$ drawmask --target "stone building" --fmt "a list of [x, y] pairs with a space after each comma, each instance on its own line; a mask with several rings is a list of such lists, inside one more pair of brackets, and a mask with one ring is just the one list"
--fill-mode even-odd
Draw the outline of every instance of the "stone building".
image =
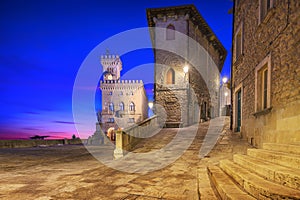
[[247, 139], [250, 143], [261, 148], [263, 142], [290, 143], [300, 140], [300, 55], [300, 23], [300, 2], [296, 0], [245, 0], [241, 1], [235, 0], [233, 44], [232, 74], [233, 114], [233, 127], [235, 131], [240, 131], [243, 137]]
[[144, 85], [142, 80], [121, 80], [122, 61], [118, 55], [111, 55], [107, 54], [101, 56], [101, 63], [103, 67], [103, 79], [100, 83], [100, 87], [102, 94], [102, 109], [101, 113], [99, 117], [99, 123], [104, 133], [111, 127], [116, 128], [124, 128], [130, 126], [134, 124], [142, 121], [148, 117], [148, 100], [145, 92]]
[[[226, 55], [227, 54], [225, 49], [198, 11], [194, 5], [188, 5], [186, 6], [181, 6], [161, 8], [153, 8], [147, 9], [147, 18], [153, 46], [155, 59], [155, 83], [154, 92], [155, 104], [161, 105], [164, 109], [167, 115], [166, 126], [171, 127], [186, 126], [198, 122], [200, 117], [203, 121], [219, 115], [219, 74], [223, 66]], [[156, 114], [160, 115], [160, 111], [156, 110]]]

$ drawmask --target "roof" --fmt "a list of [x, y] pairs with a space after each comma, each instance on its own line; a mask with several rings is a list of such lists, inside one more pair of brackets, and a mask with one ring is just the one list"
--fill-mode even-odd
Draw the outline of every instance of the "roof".
[[226, 49], [224, 47], [207, 23], [193, 4], [189, 4], [191, 5], [184, 5], [167, 7], [157, 8], [150, 8], [146, 9], [147, 14], [148, 26], [150, 27], [154, 27], [155, 25], [154, 20], [153, 22], [153, 17], [157, 17], [157, 15], [170, 15], [170, 13], [177, 14], [189, 14], [190, 18], [189, 18], [196, 26], [197, 24], [199, 29], [202, 33], [202, 34], [207, 36], [214, 47], [220, 54], [221, 58], [220, 57], [221, 63], [220, 61], [221, 66], [218, 67], [222, 68], [223, 65], [227, 54], [227, 53]]

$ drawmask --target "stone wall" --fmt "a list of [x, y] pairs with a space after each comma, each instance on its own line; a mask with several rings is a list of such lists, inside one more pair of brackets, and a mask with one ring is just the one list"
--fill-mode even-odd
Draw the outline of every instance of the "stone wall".
[[[144, 120], [148, 117], [148, 100], [145, 91], [143, 83], [141, 80], [124, 80], [120, 81], [110, 81], [102, 82], [100, 88], [101, 86], [102, 98], [102, 128], [105, 133], [109, 127], [114, 127], [115, 129], [127, 127]], [[135, 110], [130, 112], [129, 106], [132, 101], [135, 106]], [[109, 103], [114, 103], [114, 110], [113, 112], [109, 110]], [[122, 101], [124, 104], [124, 111], [120, 110], [120, 106], [119, 106]], [[109, 122], [109, 118], [113, 118], [115, 122]], [[129, 118], [134, 118], [134, 121], [130, 121]], [[115, 113], [118, 112], [118, 115]]]
[[63, 139], [59, 140], [0, 140], [0, 148], [19, 148], [32, 147], [36, 147], [41, 145], [44, 146], [44, 145], [48, 146], [52, 146], [62, 144], [60, 145], [69, 144], [82, 144], [86, 141], [85, 140], [75, 139]]
[[[148, 9], [147, 12], [149, 25], [157, 27], [152, 33], [155, 58], [155, 102], [163, 107], [167, 115], [166, 126], [181, 125], [186, 126], [198, 122], [201, 117], [204, 120], [218, 116], [219, 112], [219, 86], [220, 78], [219, 74], [226, 56], [226, 51], [200, 15], [194, 6], [174, 7], [158, 9]], [[167, 72], [171, 67], [175, 72], [175, 84], [166, 84], [166, 78]], [[167, 31], [160, 28], [166, 28], [170, 25], [174, 26], [176, 31], [174, 40], [167, 40]], [[183, 67], [186, 65], [190, 66], [187, 75], [183, 71]], [[156, 112], [159, 116], [162, 113]]]
[[[183, 71], [184, 60], [178, 56], [172, 53], [161, 50], [156, 50], [156, 52], [155, 77], [156, 82], [155, 87], [155, 104], [158, 104], [164, 108], [164, 110], [160, 109], [156, 109], [155, 111], [158, 116], [162, 116], [164, 111], [168, 117], [166, 122], [167, 126], [180, 125], [187, 124], [187, 107], [188, 103], [187, 94], [188, 89], [187, 84], [188, 84], [187, 80]], [[175, 72], [175, 84], [166, 84], [166, 76], [167, 72], [171, 67]]]
[[[259, 17], [260, 9], [258, 0], [243, 0], [235, 7], [234, 28], [236, 34], [238, 30], [242, 30], [242, 42], [243, 50], [242, 55], [238, 58], [233, 57], [233, 78], [232, 76], [233, 84], [233, 126], [236, 127], [236, 92], [240, 87], [242, 90], [242, 136], [254, 145], [260, 147], [263, 142], [269, 142], [288, 143], [296, 140], [300, 140], [299, 128], [300, 120], [300, 59], [300, 37], [299, 39], [300, 31], [300, 2], [295, 0], [279, 0], [275, 1], [273, 8], [270, 9], [264, 19], [260, 22]], [[267, 56], [271, 56], [271, 64], [270, 101], [269, 112], [262, 112], [258, 113], [255, 109], [255, 95], [256, 91], [255, 84], [255, 69]], [[235, 56], [236, 47], [233, 53]]]

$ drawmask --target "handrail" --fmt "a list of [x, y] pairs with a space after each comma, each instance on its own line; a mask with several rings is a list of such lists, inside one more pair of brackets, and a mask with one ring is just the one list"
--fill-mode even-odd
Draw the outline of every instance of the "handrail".
[[[158, 116], [155, 115], [135, 125], [133, 125], [122, 130], [120, 129], [116, 131], [116, 138], [115, 143], [114, 158], [117, 159], [123, 157], [126, 151], [129, 151], [133, 149], [139, 141], [140, 141], [144, 138], [147, 138], [148, 135], [159, 128], [158, 120]], [[144, 126], [146, 125], [151, 125], [149, 126]]]
[[147, 122], [152, 120], [153, 119], [157, 118], [159, 116], [155, 115], [151, 117], [144, 120], [145, 121], [140, 122], [137, 124], [135, 124], [125, 128], [126, 129], [123, 129], [124, 132], [129, 131], [132, 129], [138, 127], [136, 126], [140, 126], [146, 124]]

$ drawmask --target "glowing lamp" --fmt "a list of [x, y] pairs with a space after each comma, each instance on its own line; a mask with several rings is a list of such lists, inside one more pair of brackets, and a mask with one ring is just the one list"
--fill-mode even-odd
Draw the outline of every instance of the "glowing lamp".
[[189, 68], [186, 64], [183, 68], [184, 73], [186, 74], [188, 72]]
[[223, 83], [227, 83], [228, 79], [227, 77], [223, 77], [222, 81]]
[[153, 107], [153, 102], [149, 102], [148, 105], [151, 110]]

